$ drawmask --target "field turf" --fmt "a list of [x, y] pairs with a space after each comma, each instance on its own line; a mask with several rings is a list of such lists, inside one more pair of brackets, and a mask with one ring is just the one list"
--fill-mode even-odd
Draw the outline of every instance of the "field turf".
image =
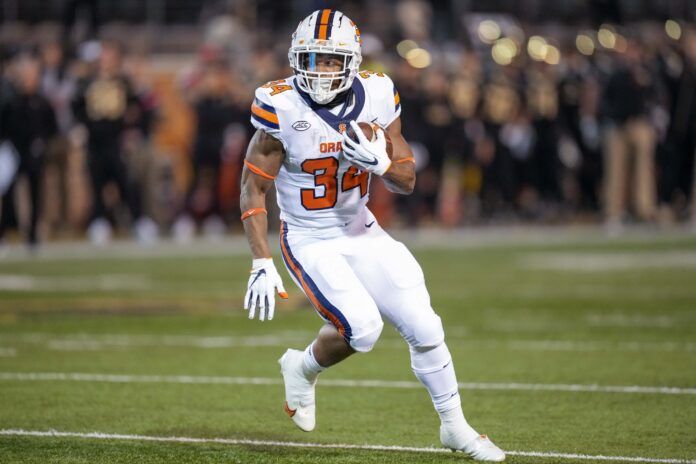
[[[250, 321], [241, 309], [250, 258], [234, 243], [221, 242], [219, 252], [151, 253], [132, 247], [124, 254], [88, 249], [75, 258], [68, 253], [45, 256], [0, 258], [0, 463], [175, 463], [448, 463], [464, 461], [463, 455], [422, 450], [353, 448], [339, 445], [376, 445], [418, 448], [439, 447], [438, 420], [426, 391], [415, 384], [406, 347], [392, 328], [386, 328], [376, 348], [369, 354], [355, 356], [322, 374], [318, 386], [318, 427], [310, 435], [295, 428], [282, 411], [283, 393], [277, 360], [287, 347], [304, 348], [322, 323], [282, 268], [281, 272], [291, 299], [278, 303], [275, 321]], [[546, 231], [555, 240], [518, 243], [514, 239], [482, 243], [414, 247], [414, 253], [424, 269], [434, 308], [442, 317], [459, 379], [465, 413], [471, 424], [510, 453], [507, 463], [598, 463], [597, 455], [645, 459], [638, 462], [696, 462], [696, 237], [636, 237], [620, 240], [560, 238]], [[223, 441], [155, 441], [156, 437], [227, 439]], [[334, 445], [324, 448], [289, 445], [307, 442]], [[72, 436], [26, 433], [52, 431], [79, 434]]]

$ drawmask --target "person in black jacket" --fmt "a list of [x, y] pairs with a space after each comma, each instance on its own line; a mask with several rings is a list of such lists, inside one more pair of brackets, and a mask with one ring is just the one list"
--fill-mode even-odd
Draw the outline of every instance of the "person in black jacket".
[[[605, 219], [608, 233], [620, 232], [627, 202], [625, 196], [627, 183], [631, 182], [633, 202], [636, 215], [641, 219], [647, 221], [654, 219], [657, 199], [655, 172], [655, 155], [656, 133], [650, 122], [648, 113], [650, 100], [654, 97], [656, 83], [653, 75], [642, 60], [641, 44], [629, 38], [626, 52], [622, 55], [616, 55], [619, 65], [609, 78], [603, 93], [604, 114], [606, 122], [606, 131], [604, 155], [605, 167]], [[633, 170], [628, 168], [634, 160]]]
[[17, 225], [14, 197], [16, 182], [20, 175], [26, 175], [29, 185], [31, 212], [27, 241], [30, 246], [38, 244], [37, 226], [40, 213], [41, 181], [46, 149], [50, 140], [57, 132], [57, 124], [54, 111], [49, 101], [39, 93], [41, 71], [39, 61], [32, 57], [20, 57], [17, 66], [17, 92], [2, 106], [0, 120], [0, 139], [10, 141], [19, 155], [19, 166], [14, 179], [2, 199], [2, 210], [0, 218], [0, 240], [8, 228]]
[[109, 240], [111, 231], [103, 198], [104, 187], [110, 182], [114, 182], [122, 199], [127, 205], [132, 219], [135, 223], [135, 231], [137, 236], [139, 223], [148, 220], [141, 217], [140, 195], [137, 188], [130, 179], [121, 155], [122, 151], [123, 135], [127, 128], [136, 126], [139, 122], [142, 112], [131, 82], [122, 72], [122, 49], [117, 42], [102, 41], [97, 73], [93, 76], [80, 82], [73, 103], [73, 109], [76, 119], [84, 125], [88, 133], [87, 148], [87, 162], [91, 178], [93, 198], [93, 205], [88, 233], [93, 242], [101, 244]]
[[[663, 222], [670, 223], [674, 218], [672, 208], [675, 199], [681, 196], [686, 199], [692, 196], [696, 155], [696, 30], [686, 30], [682, 43], [683, 47], [680, 64], [674, 72], [665, 72], [665, 79], [670, 105], [670, 118], [665, 141], [662, 147], [659, 196], [660, 204], [660, 218]], [[692, 210], [696, 213], [696, 207], [692, 206]], [[695, 199], [691, 197], [692, 205]]]
[[234, 79], [227, 61], [219, 57], [202, 65], [195, 78], [185, 90], [185, 94], [195, 114], [196, 126], [192, 157], [193, 179], [187, 195], [185, 207], [173, 226], [173, 233], [178, 241], [188, 241], [193, 237], [197, 224], [201, 224], [204, 234], [210, 236], [220, 236], [225, 230], [220, 194], [220, 183], [226, 144], [232, 127], [236, 124], [242, 127], [246, 127], [248, 110], [240, 106], [234, 91]]

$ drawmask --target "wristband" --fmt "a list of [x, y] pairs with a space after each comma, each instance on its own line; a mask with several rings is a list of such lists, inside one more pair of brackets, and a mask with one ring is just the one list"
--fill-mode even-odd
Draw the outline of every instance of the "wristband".
[[267, 214], [267, 210], [264, 208], [251, 208], [244, 212], [241, 216], [241, 220], [243, 221], [248, 218], [254, 215], [261, 214]]

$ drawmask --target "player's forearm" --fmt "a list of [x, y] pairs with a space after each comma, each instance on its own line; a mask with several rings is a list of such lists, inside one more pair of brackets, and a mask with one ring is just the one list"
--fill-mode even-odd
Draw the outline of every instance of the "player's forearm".
[[260, 214], [258, 215], [252, 216], [244, 220], [244, 227], [247, 240], [254, 259], [267, 258], [271, 257], [271, 255], [267, 239], [267, 231], [268, 223], [266, 214]]
[[408, 194], [412, 193], [415, 187], [415, 165], [411, 160], [401, 159], [403, 160], [393, 161], [386, 173], [382, 176], [385, 182], [387, 189], [395, 193], [402, 194]]
[[[250, 215], [242, 220], [247, 240], [254, 259], [263, 258], [267, 258], [271, 256], [270, 250], [268, 245], [267, 234], [268, 225], [267, 214], [262, 213]], [[254, 191], [247, 186], [243, 185], [240, 200], [240, 208], [242, 212], [249, 212], [254, 213], [258, 210], [265, 210], [265, 193], [258, 191]]]

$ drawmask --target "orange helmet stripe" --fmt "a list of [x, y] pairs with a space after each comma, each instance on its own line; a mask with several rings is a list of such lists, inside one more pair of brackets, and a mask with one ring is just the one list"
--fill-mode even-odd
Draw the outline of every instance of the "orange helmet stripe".
[[318, 39], [324, 40], [328, 39], [329, 23], [329, 19], [331, 15], [332, 11], [331, 9], [323, 9], [321, 16], [320, 23], [318, 35]]

